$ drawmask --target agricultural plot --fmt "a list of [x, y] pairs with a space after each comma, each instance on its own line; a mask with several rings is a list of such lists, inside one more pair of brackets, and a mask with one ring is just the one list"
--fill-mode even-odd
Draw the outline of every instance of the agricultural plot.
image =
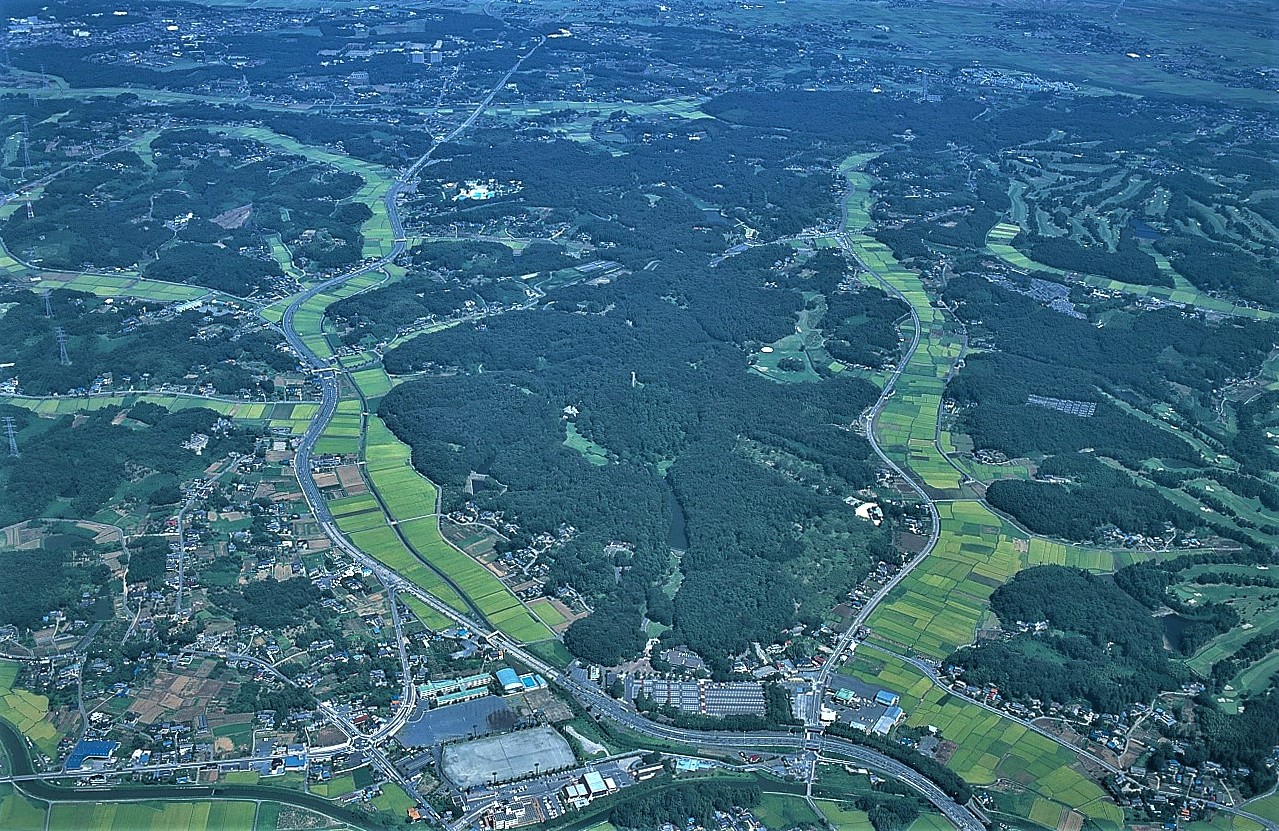
[[464, 613], [470, 611], [466, 603], [437, 573], [426, 567], [420, 559], [403, 544], [390, 527], [380, 523], [376, 526], [349, 532], [340, 519], [338, 525], [352, 542], [363, 551], [395, 571], [421, 589], [432, 595], [456, 610]]
[[59, 736], [58, 731], [48, 719], [49, 709], [47, 697], [13, 687], [19, 671], [19, 664], [9, 661], [0, 661], [0, 718], [10, 723], [47, 755], [53, 757], [56, 753]]
[[217, 297], [230, 298], [205, 287], [175, 283], [130, 276], [91, 274], [87, 273], [73, 274], [45, 272], [30, 286], [36, 291], [64, 289], [86, 292], [105, 297], [133, 297], [161, 302], [178, 302]]
[[567, 619], [563, 613], [549, 600], [545, 599], [540, 599], [530, 603], [529, 606], [537, 617], [548, 626], [552, 628], [558, 627], [565, 623]]
[[178, 801], [153, 801], [145, 802], [54, 803], [50, 811], [48, 831], [79, 831], [90, 828], [127, 828], [133, 831], [240, 831], [253, 827], [257, 807], [253, 802], [241, 801], [192, 802]]
[[0, 827], [12, 831], [46, 831], [46, 811], [45, 806], [36, 802], [22, 794], [15, 791], [11, 783], [0, 784]]
[[207, 408], [235, 421], [266, 421], [271, 427], [284, 426], [295, 426], [294, 432], [303, 432], [310, 415], [318, 408], [317, 404], [280, 402], [252, 402], [184, 394], [155, 394], [122, 393], [75, 397], [37, 397], [21, 396], [5, 397], [7, 403], [29, 409], [41, 416], [51, 417], [95, 411], [110, 406], [128, 407], [140, 402], [151, 403], [173, 411], [192, 408]]
[[[1050, 740], [1017, 723], [938, 688], [914, 668], [890, 656], [877, 653], [870, 657], [860, 656], [845, 670], [871, 683], [902, 693], [902, 707], [908, 712], [907, 724], [913, 727], [939, 726], [943, 737], [959, 745], [946, 765], [974, 785], [988, 785], [998, 780], [1014, 783], [1020, 788], [1062, 808], [1078, 811], [1105, 829], [1121, 829], [1123, 822], [1122, 809], [1107, 800], [1101, 787], [1073, 768], [1074, 755]], [[1041, 814], [1050, 810], [1044, 805]]]
[[399, 598], [428, 629], [437, 630], [449, 627], [452, 623], [451, 619], [426, 604], [414, 596], [410, 595], [403, 595]]
[[974, 500], [938, 504], [943, 532], [934, 550], [888, 597], [875, 611], [868, 623], [876, 636], [934, 657], [943, 657], [959, 646], [970, 642], [987, 607], [990, 594], [1022, 567], [1021, 549], [1027, 545], [1025, 536]]
[[363, 397], [368, 401], [373, 402], [379, 399], [392, 389], [392, 383], [385, 370], [381, 366], [351, 372], [350, 376]]
[[508, 588], [488, 569], [443, 539], [439, 531], [436, 509], [436, 487], [411, 468], [409, 447], [398, 440], [379, 418], [370, 418], [366, 443], [366, 470], [373, 486], [386, 505], [391, 519], [399, 523], [399, 530], [418, 554], [435, 570], [448, 577], [498, 629], [519, 640], [539, 640], [552, 637], [552, 633], [526, 609]]
[[852, 190], [847, 199], [845, 230], [852, 250], [860, 262], [874, 273], [874, 281], [899, 292], [918, 314], [921, 331], [920, 343], [899, 376], [895, 389], [876, 421], [875, 428], [885, 452], [907, 465], [928, 487], [938, 491], [958, 491], [961, 480], [960, 474], [936, 447], [941, 402], [947, 377], [960, 355], [962, 343], [941, 310], [933, 306], [917, 274], [899, 264], [886, 246], [861, 231], [868, 222], [872, 180], [867, 174], [847, 168], [847, 162], [842, 170]]
[[287, 275], [299, 281], [305, 277], [304, 273], [294, 265], [292, 253], [277, 234], [269, 237], [270, 249], [272, 257], [280, 266], [282, 271]]

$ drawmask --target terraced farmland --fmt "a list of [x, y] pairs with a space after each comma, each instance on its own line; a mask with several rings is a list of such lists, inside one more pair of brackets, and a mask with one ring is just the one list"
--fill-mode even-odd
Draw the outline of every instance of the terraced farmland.
[[1014, 784], [1034, 797], [1042, 814], [1074, 810], [1097, 823], [1103, 829], [1120, 829], [1123, 824], [1123, 810], [1108, 800], [1101, 787], [1073, 767], [1075, 759], [1071, 752], [1020, 724], [942, 690], [916, 669], [893, 657], [876, 652], [870, 655], [860, 654], [849, 667], [853, 675], [901, 694], [903, 707], [908, 713], [907, 724], [914, 727], [939, 726], [943, 736], [959, 746], [946, 765], [973, 784], [988, 785], [1000, 780]]

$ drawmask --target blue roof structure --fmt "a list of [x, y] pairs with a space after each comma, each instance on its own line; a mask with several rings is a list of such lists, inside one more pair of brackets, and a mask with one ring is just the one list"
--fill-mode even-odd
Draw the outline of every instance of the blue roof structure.
[[120, 746], [118, 742], [102, 740], [82, 740], [76, 744], [67, 760], [66, 770], [73, 771], [81, 769], [89, 759], [109, 759], [116, 749]]
[[875, 702], [882, 705], [889, 706], [895, 706], [899, 704], [900, 698], [897, 694], [884, 690], [880, 690], [875, 696]]
[[497, 671], [496, 676], [498, 681], [502, 686], [504, 690], [519, 690], [523, 689], [523, 684], [518, 675], [514, 670], [508, 667], [505, 667]]

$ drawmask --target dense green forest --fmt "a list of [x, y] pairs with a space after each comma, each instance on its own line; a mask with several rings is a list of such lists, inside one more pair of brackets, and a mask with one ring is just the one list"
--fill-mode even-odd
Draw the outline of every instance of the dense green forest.
[[1174, 688], [1187, 675], [1170, 661], [1163, 648], [1163, 630], [1149, 610], [1106, 577], [1060, 566], [1041, 566], [1021, 571], [991, 595], [991, 608], [1005, 627], [1048, 621], [1047, 633], [1017, 635], [1010, 640], [985, 642], [953, 653], [947, 661], [963, 668], [963, 679], [977, 685], [995, 684], [1006, 698], [1062, 702], [1083, 701], [1102, 712], [1120, 712], [1131, 702], [1150, 700], [1158, 691]]
[[[1171, 590], [1190, 567], [1268, 564], [1277, 561], [1273, 552], [1250, 548], [1243, 551], [1191, 554], [1124, 567], [1113, 578], [1055, 565], [1025, 569], [993, 593], [990, 606], [1007, 629], [1020, 622], [1048, 621], [1047, 632], [1016, 634], [1006, 640], [986, 641], [954, 652], [946, 661], [962, 669], [962, 679], [976, 685], [994, 684], [1007, 699], [1086, 703], [1101, 712], [1121, 713], [1130, 703], [1150, 701], [1156, 694], [1194, 678], [1176, 658], [1194, 654], [1215, 637], [1238, 628], [1240, 617], [1230, 605], [1220, 602], [1185, 603]], [[1266, 757], [1279, 738], [1279, 696], [1273, 686], [1247, 699], [1237, 716], [1224, 713], [1214, 698], [1240, 671], [1271, 653], [1279, 644], [1272, 632], [1262, 629], [1236, 651], [1216, 662], [1208, 678], [1209, 690], [1195, 699], [1195, 729], [1178, 725], [1169, 733], [1185, 747], [1183, 762], [1197, 766], [1210, 759], [1231, 768], [1247, 767], [1253, 772], [1244, 779], [1245, 792], [1257, 793], [1273, 785], [1274, 774], [1264, 766]], [[1178, 618], [1178, 637], [1170, 652], [1162, 616], [1171, 612]], [[1219, 579], [1209, 570], [1194, 579], [1198, 585]]]
[[[158, 316], [159, 304], [118, 300], [109, 302], [87, 293], [55, 289], [49, 296], [52, 317], [46, 317], [43, 297], [31, 291], [19, 291], [0, 297], [0, 352], [14, 365], [0, 372], [17, 378], [24, 393], [31, 395], [64, 394], [72, 390], [88, 389], [97, 378], [110, 372], [114, 383], [106, 389], [153, 388], [163, 384], [208, 384], [222, 394], [273, 393], [269, 374], [296, 368], [296, 357], [278, 348], [282, 338], [265, 327], [254, 323], [244, 324], [231, 317], [213, 318], [192, 310], [176, 316]], [[60, 327], [66, 335], [70, 365], [61, 365], [56, 333]]]
[[0, 566], [8, 575], [21, 575], [22, 579], [0, 580], [0, 624], [13, 625], [22, 630], [39, 628], [48, 623], [43, 617], [52, 611], [64, 611], [70, 619], [91, 619], [92, 610], [81, 607], [82, 592], [90, 592], [93, 598], [106, 590], [111, 571], [100, 562], [100, 556], [91, 539], [62, 534], [55, 539], [71, 543], [31, 550], [0, 550]]
[[[792, 254], [782, 246], [759, 246], [707, 269], [693, 253], [713, 254], [720, 245], [700, 230], [703, 213], [668, 188], [655, 203], [622, 194], [639, 160], [626, 157], [589, 165], [580, 181], [542, 175], [544, 155], [554, 152], [564, 164], [587, 151], [559, 142], [514, 146], [498, 141], [493, 149], [469, 148], [458, 156], [524, 182], [523, 198], [592, 199], [593, 211], [624, 211], [625, 220], [598, 226], [598, 234], [615, 242], [608, 256], [636, 270], [603, 284], [578, 284], [552, 289], [537, 308], [463, 325], [408, 342], [385, 356], [390, 373], [427, 371], [433, 375], [395, 388], [382, 402], [381, 412], [393, 430], [413, 446], [415, 465], [444, 486], [451, 502], [470, 471], [488, 473], [509, 489], [478, 498], [513, 513], [528, 534], [572, 524], [577, 536], [552, 553], [551, 585], [571, 585], [593, 597], [597, 612], [572, 626], [565, 641], [580, 656], [611, 665], [642, 647], [641, 618], [652, 604], [655, 618], [672, 617], [674, 633], [721, 669], [752, 640], [770, 641], [799, 616], [818, 621], [835, 597], [860, 580], [871, 557], [897, 558], [884, 533], [853, 517], [842, 497], [872, 482], [874, 467], [867, 442], [847, 429], [877, 394], [870, 384], [846, 377], [788, 387], [747, 373], [748, 353], [793, 331], [807, 292], [830, 304], [823, 322], [847, 327], [851, 339], [867, 335], [863, 360], [877, 364], [893, 354], [901, 305], [876, 293], [839, 290], [851, 273], [842, 259], [823, 257], [811, 268], [783, 266]], [[669, 574], [668, 534], [672, 503], [685, 513], [689, 549], [679, 563], [684, 577], [671, 610], [648, 590]], [[417, 256], [451, 272], [485, 250], [457, 247], [423, 250]], [[604, 449], [611, 463], [597, 467], [564, 444], [570, 418], [577, 433]], [[608, 560], [601, 551], [610, 540], [628, 542], [635, 550]], [[648, 269], [655, 240], [687, 248], [682, 255], [663, 246], [663, 260]], [[750, 202], [748, 194], [720, 187], [715, 198]], [[702, 169], [680, 188], [711, 188]], [[759, 182], [729, 178], [733, 186], [755, 191]]]
[[761, 793], [758, 786], [705, 782], [683, 784], [654, 793], [625, 800], [610, 812], [609, 819], [615, 826], [640, 831], [655, 831], [669, 824], [681, 827], [691, 819], [706, 827], [716, 826], [715, 811], [730, 812], [735, 807], [752, 808], [760, 803]]
[[[1038, 474], [1052, 482], [996, 481], [987, 492], [989, 503], [1037, 533], [1088, 542], [1107, 526], [1158, 537], [1169, 524], [1187, 533], [1206, 524], [1223, 534], [1221, 522], [1193, 515], [1171, 503], [1152, 486], [1099, 460], [1102, 456], [1136, 472], [1150, 459], [1160, 469], [1147, 477], [1175, 487], [1181, 479], [1166, 469], [1189, 471], [1181, 476], [1229, 476], [1232, 486], [1251, 496], [1275, 499], [1267, 482], [1256, 477], [1279, 467], [1279, 457], [1263, 435], [1270, 418], [1268, 394], [1235, 406], [1235, 427], [1203, 424], [1204, 440], [1239, 464], [1241, 473], [1222, 472], [1187, 440], [1140, 415], [1165, 407], [1196, 422], [1195, 412], [1215, 406], [1216, 391], [1228, 381], [1255, 373], [1279, 337], [1278, 325], [1230, 318], [1216, 321], [1181, 310], [1135, 311], [1109, 310], [1101, 324], [1057, 313], [1030, 298], [973, 276], [950, 280], [945, 291], [977, 342], [991, 348], [968, 356], [963, 369], [947, 384], [947, 395], [957, 403], [956, 428], [970, 435], [976, 448], [1000, 451], [1010, 457], [1049, 457], [1040, 464]], [[1086, 417], [1031, 403], [1031, 396], [1093, 404], [1096, 409]]]
[[[85, 268], [137, 268], [158, 279], [197, 284], [243, 297], [259, 290], [283, 273], [268, 251], [269, 238], [274, 235], [291, 245], [296, 266], [330, 269], [358, 261], [362, 254], [361, 223], [371, 215], [367, 206], [342, 204], [362, 183], [360, 177], [286, 154], [275, 154], [260, 143], [219, 135], [204, 129], [165, 130], [151, 142], [147, 160], [131, 150], [121, 150], [72, 168], [45, 186], [31, 213], [16, 210], [0, 226], [0, 237], [14, 255], [44, 267], [78, 271]], [[245, 218], [221, 218], [235, 210], [246, 213]]]
[[1098, 537], [1098, 532], [1112, 526], [1126, 533], [1158, 537], [1166, 536], [1169, 526], [1185, 531], [1192, 531], [1200, 523], [1197, 518], [1168, 500], [1152, 487], [1140, 487], [1130, 473], [1114, 469], [1087, 455], [1050, 456], [1039, 465], [1036, 475], [1070, 480], [1066, 485], [1018, 480], [998, 480], [990, 485], [985, 496], [992, 507], [1016, 517], [1019, 522], [1034, 533], [1077, 540], [1090, 540]]
[[561, 246], [548, 243], [534, 243], [515, 253], [507, 245], [485, 242], [462, 241], [418, 244], [409, 250], [411, 267], [404, 280], [344, 299], [328, 307], [326, 313], [341, 329], [343, 342], [356, 343], [369, 337], [375, 342], [389, 341], [403, 328], [419, 319], [430, 317], [443, 318], [467, 311], [480, 311], [491, 303], [520, 303], [526, 300], [525, 283], [521, 278], [536, 275], [544, 277], [555, 271], [580, 265], [579, 261], [566, 256]]
[[[109, 407], [82, 415], [43, 420], [20, 408], [0, 405], [5, 415], [12, 415], [19, 430], [21, 457], [0, 456], [0, 526], [54, 512], [87, 518], [101, 510], [114, 498], [140, 500], [164, 485], [173, 485], [203, 470], [209, 461], [233, 452], [248, 452], [252, 446], [252, 437], [234, 430], [213, 431], [213, 426], [221, 417], [215, 411], [199, 408], [170, 412], [151, 404], [135, 404], [121, 424], [114, 423], [122, 409]], [[211, 436], [202, 457], [179, 446], [196, 432]]]

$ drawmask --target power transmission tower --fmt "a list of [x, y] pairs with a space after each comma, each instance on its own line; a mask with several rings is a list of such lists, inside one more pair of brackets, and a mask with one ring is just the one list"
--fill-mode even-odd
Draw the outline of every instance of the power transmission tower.
[[53, 312], [51, 304], [51, 291], [47, 289], [42, 292], [43, 297], [45, 313], [46, 318], [53, 318]]
[[8, 439], [10, 457], [17, 458], [20, 454], [18, 448], [13, 417], [4, 417], [3, 421], [5, 425]]
[[57, 327], [56, 332], [56, 336], [60, 352], [60, 361], [61, 365], [67, 366], [71, 364], [66, 347], [67, 335], [62, 327]]

